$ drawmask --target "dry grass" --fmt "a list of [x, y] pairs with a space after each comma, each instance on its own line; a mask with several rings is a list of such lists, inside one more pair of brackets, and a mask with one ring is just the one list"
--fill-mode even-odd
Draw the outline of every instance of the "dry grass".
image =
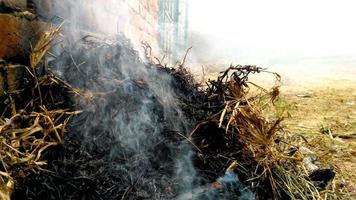
[[[66, 85], [55, 80], [55, 77], [47, 76], [37, 77], [35, 67], [39, 64], [43, 57], [48, 51], [53, 41], [59, 33], [61, 25], [44, 33], [34, 48], [30, 56], [31, 68], [27, 67], [28, 71], [32, 71], [31, 75], [34, 80], [34, 85], [28, 84], [25, 89], [15, 95], [11, 94], [7, 94], [9, 99], [18, 98], [21, 103], [26, 106], [15, 106], [12, 100], [12, 112], [8, 116], [4, 110], [0, 118], [0, 199], [9, 199], [14, 186], [14, 179], [17, 177], [23, 177], [27, 175], [31, 172], [35, 172], [39, 170], [43, 170], [42, 167], [47, 164], [42, 155], [49, 147], [61, 144], [65, 129], [70, 117], [79, 113], [61, 109], [56, 109], [48, 110], [47, 107], [53, 107], [55, 99], [52, 95], [50, 100], [42, 95], [47, 94], [61, 95], [60, 91], [46, 91], [39, 89], [43, 87], [51, 90], [50, 86], [59, 85], [64, 88], [73, 89]], [[28, 98], [20, 95], [29, 95], [32, 94], [33, 98], [26, 102]], [[38, 93], [33, 92], [37, 89]], [[74, 89], [72, 92], [75, 93]]]
[[3, 118], [0, 119], [0, 158], [1, 162], [0, 181], [0, 193], [1, 199], [7, 199], [13, 188], [14, 177], [21, 177], [25, 176], [32, 171], [42, 170], [42, 166], [46, 165], [46, 162], [42, 158], [42, 153], [51, 146], [61, 144], [67, 122], [72, 115], [78, 113], [74, 112], [67, 112], [63, 110], [58, 110], [48, 111], [44, 106], [41, 112], [32, 112], [30, 113], [20, 112], [13, 116], [9, 119]]

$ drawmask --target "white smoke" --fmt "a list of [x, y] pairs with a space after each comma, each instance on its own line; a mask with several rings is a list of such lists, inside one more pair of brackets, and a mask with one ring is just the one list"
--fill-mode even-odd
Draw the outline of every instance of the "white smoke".
[[[195, 171], [192, 161], [193, 151], [185, 142], [178, 142], [174, 144], [165, 144], [168, 148], [168, 152], [154, 152], [154, 147], [165, 142], [162, 133], [168, 130], [179, 132], [186, 135], [191, 128], [178, 104], [178, 98], [171, 85], [172, 80], [170, 75], [163, 73], [158, 74], [157, 70], [145, 67], [131, 51], [124, 50], [131, 45], [121, 41], [122, 49], [115, 49], [109, 45], [105, 47], [101, 47], [85, 50], [69, 46], [65, 47], [64, 53], [69, 53], [72, 58], [79, 59], [72, 62], [85, 64], [78, 67], [80, 72], [76, 71], [72, 63], [65, 63], [65, 59], [57, 65], [58, 74], [64, 79], [70, 83], [93, 94], [95, 99], [94, 103], [85, 104], [81, 106], [88, 112], [88, 116], [77, 120], [79, 124], [78, 133], [83, 134], [83, 144], [94, 151], [98, 148], [110, 148], [110, 156], [112, 160], [124, 158], [126, 162], [112, 167], [119, 169], [119, 173], [126, 173], [129, 184], [140, 179], [140, 188], [146, 188], [148, 193], [157, 189], [157, 194], [147, 194], [152, 198], [159, 199], [164, 197], [159, 196], [169, 182], [178, 193], [190, 192], [194, 187]], [[138, 39], [134, 33], [129, 34], [126, 29], [131, 22], [129, 9], [126, 1], [110, 0], [103, 1], [87, 0], [60, 0], [47, 5], [45, 1], [39, 1], [38, 5], [44, 6], [42, 11], [40, 6], [38, 12], [50, 18], [56, 15], [64, 19], [65, 23], [64, 32], [64, 37], [70, 40], [69, 44], [75, 43], [87, 34], [107, 38], [114, 39], [120, 34], [124, 34], [131, 39], [138, 51]], [[116, 145], [108, 146], [100, 141], [100, 134], [104, 134], [106, 131], [114, 136], [113, 140]], [[94, 95], [101, 93], [115, 93], [115, 97], [107, 98]], [[92, 140], [93, 134], [99, 134], [99, 138]], [[120, 57], [108, 58], [119, 53]], [[159, 157], [167, 157], [161, 161]], [[157, 105], [163, 105], [162, 110]], [[114, 163], [107, 163], [108, 167]], [[104, 133], [95, 133], [96, 130]], [[171, 166], [170, 162], [176, 163]], [[61, 47], [58, 52], [63, 51]]]

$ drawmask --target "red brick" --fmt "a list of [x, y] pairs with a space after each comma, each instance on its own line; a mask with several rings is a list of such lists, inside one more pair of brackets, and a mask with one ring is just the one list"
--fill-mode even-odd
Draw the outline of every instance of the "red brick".
[[8, 59], [19, 56], [28, 58], [29, 53], [31, 45], [34, 45], [37, 40], [46, 28], [46, 24], [38, 21], [30, 21], [26, 19], [18, 17], [13, 16], [9, 14], [0, 14], [0, 59]]

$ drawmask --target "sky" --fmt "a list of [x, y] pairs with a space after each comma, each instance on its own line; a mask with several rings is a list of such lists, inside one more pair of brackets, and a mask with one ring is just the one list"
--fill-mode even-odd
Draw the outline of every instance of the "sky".
[[333, 71], [337, 67], [343, 68], [347, 71], [354, 73], [356, 69], [356, 1], [351, 0], [238, 0], [189, 0], [189, 10], [190, 42], [193, 47], [193, 58], [197, 62], [235, 63], [265, 65], [272, 67], [294, 68], [296, 70], [300, 67]]

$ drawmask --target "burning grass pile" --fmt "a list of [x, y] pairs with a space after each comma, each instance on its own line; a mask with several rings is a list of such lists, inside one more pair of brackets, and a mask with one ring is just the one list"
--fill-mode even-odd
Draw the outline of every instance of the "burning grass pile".
[[[242, 198], [244, 190], [252, 191], [254, 199], [319, 199], [327, 194], [323, 192], [334, 175], [333, 171], [316, 163], [316, 156], [300, 138], [285, 131], [280, 123], [283, 119], [283, 110], [279, 105], [279, 75], [255, 66], [231, 66], [216, 79], [209, 81], [207, 87], [200, 87], [184, 67], [185, 59], [176, 68], [169, 68], [151, 60], [142, 62], [127, 40], [121, 38], [113, 43], [93, 37], [86, 37], [76, 43], [64, 41], [45, 59], [41, 58], [49, 51], [48, 46], [59, 29], [55, 29], [40, 42], [31, 58], [29, 66], [25, 66], [30, 81], [23, 87], [2, 96], [0, 128], [1, 176], [0, 191], [5, 200], [12, 193], [12, 199], [183, 199], [189, 198], [231, 199]], [[223, 186], [216, 189], [212, 183], [222, 176], [229, 165], [238, 162], [234, 172], [238, 177], [238, 189], [225, 192]], [[249, 81], [250, 76], [261, 72], [270, 73], [276, 77], [276, 85], [267, 90]], [[274, 110], [274, 115], [267, 114], [267, 110]], [[207, 195], [216, 190], [218, 195]], [[194, 195], [198, 191], [205, 194]]]
[[[189, 170], [193, 170], [188, 156], [193, 153], [185, 140], [185, 136], [194, 120], [184, 116], [183, 112], [193, 113], [200, 107], [194, 108], [187, 105], [204, 96], [188, 79], [184, 70], [176, 70], [155, 65], [151, 63], [143, 64], [138, 55], [130, 46], [127, 40], [121, 39], [116, 43], [109, 43], [94, 37], [86, 37], [76, 43], [69, 43], [53, 60], [48, 62], [48, 67], [54, 74], [55, 79], [60, 80], [73, 91], [72, 106], [82, 111], [80, 115], [74, 116], [70, 121], [62, 145], [47, 151], [43, 158], [49, 162], [46, 171], [31, 175], [17, 181], [17, 186], [13, 195], [13, 199], [115, 199], [153, 199], [172, 198], [194, 186], [186, 187], [184, 183], [191, 184], [189, 178], [184, 177], [186, 173], [191, 175]], [[174, 92], [170, 90], [173, 84]]]

